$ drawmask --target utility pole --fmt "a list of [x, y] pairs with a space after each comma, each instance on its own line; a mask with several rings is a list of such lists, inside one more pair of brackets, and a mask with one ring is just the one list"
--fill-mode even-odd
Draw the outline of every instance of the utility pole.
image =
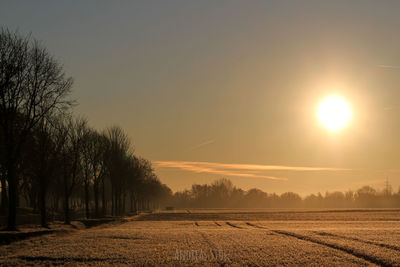
[[388, 181], [388, 177], [386, 178], [385, 187], [385, 195], [388, 196], [391, 194], [391, 187]]

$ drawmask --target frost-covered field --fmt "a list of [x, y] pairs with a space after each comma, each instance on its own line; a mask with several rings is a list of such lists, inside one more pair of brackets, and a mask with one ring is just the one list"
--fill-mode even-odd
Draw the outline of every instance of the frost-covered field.
[[37, 237], [0, 246], [0, 265], [55, 265], [59, 264], [76, 265], [112, 265], [116, 264], [139, 265], [293, 265], [381, 265], [385, 266], [400, 265], [400, 211], [396, 210], [316, 211], [305, 210], [301, 211], [225, 210], [185, 210], [149, 214], [131, 218], [127, 223], [108, 225]]

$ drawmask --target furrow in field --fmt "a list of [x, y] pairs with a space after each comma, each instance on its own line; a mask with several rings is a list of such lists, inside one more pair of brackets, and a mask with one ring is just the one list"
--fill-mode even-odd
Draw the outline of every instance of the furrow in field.
[[287, 236], [296, 238], [302, 240], [318, 244], [331, 248], [339, 250], [352, 255], [361, 259], [368, 261], [368, 262], [382, 266], [393, 266], [393, 265], [382, 259], [380, 259], [353, 249], [348, 247], [342, 246], [335, 244], [324, 242], [324, 241], [312, 238], [311, 237], [298, 234], [291, 232], [280, 230], [270, 230], [272, 231], [279, 234]]
[[241, 227], [236, 225], [229, 222], [226, 222], [226, 224], [232, 227], [240, 229], [244, 229]]
[[390, 249], [397, 251], [400, 251], [400, 247], [388, 244], [367, 240], [360, 239], [355, 237], [349, 237], [347, 236], [330, 233], [324, 232], [314, 231], [314, 233], [315, 233], [322, 236], [327, 236], [341, 239], [345, 239], [363, 243], [377, 246], [385, 248]]
[[213, 256], [213, 260], [216, 260], [220, 266], [224, 266], [225, 265], [224, 261], [223, 263], [219, 257], [218, 252], [219, 251], [218, 248], [215, 243], [214, 243], [208, 238], [207, 234], [204, 233], [200, 231], [197, 232], [202, 236], [203, 239], [207, 244], [210, 248], [210, 252], [211, 252]]
[[335, 258], [335, 262], [345, 264], [348, 266], [353, 265], [363, 266], [371, 265], [371, 263], [353, 255], [345, 253], [339, 250], [331, 251], [331, 248], [303, 240], [294, 241], [284, 235], [270, 231], [266, 228], [259, 229], [256, 227], [238, 229], [227, 224], [231, 227], [226, 228], [222, 231], [217, 229], [205, 232], [210, 239], [223, 250], [228, 251], [231, 262], [238, 263], [238, 265], [249, 265], [253, 266], [282, 264], [283, 265], [305, 265], [310, 264], [309, 258], [310, 252], [319, 254], [318, 260], [322, 260], [327, 256]]
[[[245, 253], [248, 257], [246, 261], [246, 265], [251, 266], [256, 266], [260, 264], [260, 262], [257, 262], [257, 253], [261, 252], [261, 248], [256, 252], [254, 252], [250, 247], [249, 249], [249, 244], [245, 244], [241, 239], [234, 235], [226, 235], [224, 240], [230, 244], [233, 244], [233, 246], [231, 245], [230, 249], [234, 248], [236, 253], [240, 253], [247, 252]], [[253, 233], [249, 232], [249, 236]], [[247, 231], [252, 231], [249, 229], [247, 229]], [[234, 251], [230, 251], [231, 254]]]
[[213, 251], [217, 250], [217, 248], [214, 243], [210, 241], [208, 237], [207, 237], [205, 233], [201, 232], [199, 232], [203, 239], [208, 245], [211, 249]]
[[253, 227], [262, 229], [266, 229], [267, 228], [257, 225], [247, 222], [246, 223], [246, 224]]
[[342, 251], [356, 257], [369, 262], [375, 264], [383, 266], [394, 266], [382, 259], [357, 251], [356, 251], [351, 248], [330, 243], [320, 240], [307, 236], [298, 234], [291, 232], [286, 231], [269, 229], [269, 228], [257, 225], [247, 222], [246, 224], [253, 227], [258, 228], [262, 228], [277, 234], [293, 237], [301, 240], [306, 241], [317, 244], [327, 247]]

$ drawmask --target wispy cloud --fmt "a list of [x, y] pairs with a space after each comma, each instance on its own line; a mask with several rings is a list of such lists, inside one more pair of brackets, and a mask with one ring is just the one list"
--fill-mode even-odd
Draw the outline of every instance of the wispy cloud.
[[241, 164], [228, 164], [208, 162], [177, 161], [155, 161], [154, 163], [156, 167], [161, 168], [175, 168], [187, 171], [198, 173], [210, 173], [223, 175], [228, 176], [251, 177], [255, 177], [268, 179], [275, 180], [287, 180], [286, 178], [267, 175], [263, 174], [259, 172], [272, 171], [298, 171], [302, 172], [307, 171], [345, 171], [351, 169], [335, 168], [307, 167], [293, 166], [269, 165]]
[[389, 111], [394, 110], [399, 108], [399, 106], [389, 106], [382, 108], [387, 111]]
[[204, 146], [211, 144], [215, 142], [215, 139], [210, 139], [212, 140], [208, 140], [196, 145], [191, 148], [192, 150], [197, 149]]
[[378, 65], [379, 68], [392, 69], [400, 69], [400, 66], [396, 65]]
[[400, 173], [400, 169], [391, 169], [387, 170], [388, 172], [395, 173]]

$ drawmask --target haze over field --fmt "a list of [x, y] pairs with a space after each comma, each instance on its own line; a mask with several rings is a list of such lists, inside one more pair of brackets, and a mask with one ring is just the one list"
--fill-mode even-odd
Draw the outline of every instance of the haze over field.
[[[356, 189], [364, 185], [382, 188], [387, 177], [396, 190], [399, 185], [400, 123], [400, 57], [399, 52], [400, 2], [396, 1], [307, 1], [280, 1], [255, 1], [251, 5], [241, 1], [171, 1], [159, 3], [143, 2], [121, 2], [117, 4], [106, 1], [87, 2], [17, 1], [3, 1], [0, 5], [0, 24], [24, 34], [30, 33], [38, 39], [62, 62], [68, 75], [74, 77], [73, 97], [78, 99], [77, 113], [87, 116], [93, 126], [100, 129], [115, 124], [123, 126], [132, 138], [137, 153], [153, 161], [158, 177], [175, 191], [188, 188], [194, 183], [209, 183], [216, 178], [227, 177], [237, 186], [246, 189], [256, 187], [269, 192], [295, 191], [303, 195], [311, 192]], [[322, 101], [333, 94], [348, 102], [352, 117], [343, 128], [333, 132], [318, 120], [318, 108]]]

